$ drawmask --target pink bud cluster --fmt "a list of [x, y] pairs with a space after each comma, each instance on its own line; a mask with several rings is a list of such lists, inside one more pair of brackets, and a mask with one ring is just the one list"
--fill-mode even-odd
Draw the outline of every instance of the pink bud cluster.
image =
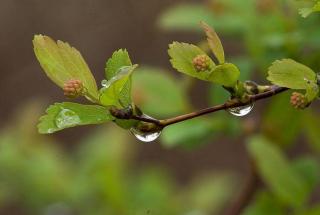
[[75, 98], [79, 96], [83, 95], [84, 91], [84, 88], [81, 80], [75, 79], [71, 80], [70, 80], [65, 83], [63, 88], [64, 94], [67, 97], [71, 98]]
[[307, 99], [306, 99], [305, 95], [302, 94], [297, 92], [293, 92], [295, 93], [292, 93], [290, 100], [291, 105], [295, 108], [298, 109], [303, 109], [307, 107], [308, 105]]
[[194, 67], [197, 70], [195, 71], [201, 72], [206, 71], [210, 69], [210, 59], [207, 55], [203, 54], [204, 55], [199, 55], [195, 57], [192, 61], [192, 63]]

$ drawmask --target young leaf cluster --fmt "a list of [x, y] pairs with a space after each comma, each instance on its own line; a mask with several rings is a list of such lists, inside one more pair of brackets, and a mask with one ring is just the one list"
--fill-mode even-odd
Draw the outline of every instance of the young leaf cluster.
[[37, 58], [48, 77], [62, 89], [69, 80], [76, 80], [80, 81], [84, 88], [84, 95], [89, 101], [96, 105], [85, 105], [69, 102], [52, 104], [47, 110], [46, 115], [40, 118], [40, 122], [38, 126], [40, 133], [52, 133], [67, 128], [81, 125], [94, 124], [98, 124], [115, 119], [109, 112], [109, 108], [113, 106], [120, 108], [126, 108], [131, 105], [131, 77], [133, 72], [137, 65], [132, 65], [130, 58], [127, 51], [121, 49], [115, 52], [106, 64], [105, 73], [105, 79], [103, 82], [103, 86], [99, 91], [95, 80], [88, 66], [78, 50], [72, 47], [67, 43], [60, 41], [54, 42], [50, 37], [41, 35], [36, 35], [33, 40], [34, 50]]
[[[201, 24], [203, 28], [206, 33], [208, 40], [209, 47], [216, 58], [218, 62], [216, 63], [202, 50], [198, 47], [192, 44], [183, 43], [177, 42], [170, 43], [168, 52], [170, 57], [171, 57], [170, 61], [175, 69], [180, 72], [199, 79], [202, 80], [229, 87], [234, 87], [240, 75], [239, 69], [234, 65], [230, 63], [225, 63], [225, 59], [224, 50], [220, 40], [216, 33], [206, 24], [202, 22]], [[209, 60], [209, 65], [207, 71], [198, 71], [193, 64], [193, 59], [200, 55], [205, 55]]]

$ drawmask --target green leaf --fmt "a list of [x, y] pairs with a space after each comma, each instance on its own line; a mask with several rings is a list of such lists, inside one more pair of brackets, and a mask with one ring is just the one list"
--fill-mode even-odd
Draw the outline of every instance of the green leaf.
[[173, 67], [180, 72], [199, 79], [201, 80], [208, 81], [226, 86], [233, 86], [239, 78], [240, 72], [236, 66], [230, 63], [226, 63], [221, 65], [215, 66], [214, 62], [208, 57], [210, 60], [209, 64], [210, 64], [208, 68], [212, 68], [211, 70], [200, 72], [195, 69], [192, 62], [195, 57], [199, 55], [207, 55], [200, 48], [194, 45], [185, 43], [173, 42], [175, 43], [170, 44], [168, 52], [171, 58], [170, 61]]
[[[253, 62], [249, 59], [245, 57], [236, 57], [231, 60], [239, 69], [241, 71], [239, 79], [242, 80], [246, 80], [250, 79], [250, 76], [253, 71], [254, 71], [253, 66]], [[211, 105], [215, 105], [223, 103], [230, 98], [230, 93], [218, 85], [211, 85], [210, 88], [209, 100]]]
[[320, 176], [319, 171], [320, 167], [318, 163], [317, 159], [314, 158], [310, 156], [306, 157], [302, 157], [295, 160], [294, 160], [293, 164], [293, 168], [300, 174], [307, 185], [309, 194], [313, 192], [316, 187], [319, 183]]
[[62, 103], [56, 103], [50, 106], [46, 111], [47, 114], [41, 117], [39, 122], [38, 127], [39, 132], [44, 134], [49, 133], [53, 133], [60, 130], [81, 125], [96, 124], [100, 124], [112, 120], [113, 116], [109, 112], [107, 108], [101, 106], [95, 105], [83, 105], [75, 103], [66, 102]]
[[300, 122], [303, 126], [304, 132], [313, 151], [320, 152], [320, 142], [319, 121], [318, 123], [319, 116], [317, 113], [313, 112], [309, 109], [309, 111], [304, 115], [303, 120], [304, 121]]
[[273, 197], [270, 193], [263, 191], [264, 192], [260, 192], [254, 197], [254, 202], [249, 205], [245, 210], [242, 215], [281, 215], [285, 214], [285, 208]]
[[256, 163], [259, 172], [262, 178], [267, 185], [276, 196], [283, 202], [291, 206], [299, 207], [303, 205], [306, 199], [308, 191], [308, 187], [303, 179], [298, 172], [293, 169], [279, 148], [278, 148], [262, 136], [258, 136], [251, 138], [248, 144], [248, 148], [249, 152], [254, 159]]
[[50, 37], [41, 35], [35, 35], [33, 42], [34, 50], [36, 56], [41, 66], [49, 78], [60, 87], [63, 88], [63, 85], [68, 81], [72, 79], [78, 79], [82, 81], [84, 87], [86, 88], [89, 99], [98, 100], [98, 91], [96, 83], [94, 78], [90, 70], [85, 61], [81, 55], [79, 51], [72, 47], [67, 43], [60, 41], [54, 42]]
[[163, 117], [171, 115], [175, 115], [184, 112], [186, 112], [189, 106], [186, 95], [184, 91], [182, 86], [177, 79], [171, 76], [171, 74], [159, 69], [151, 67], [144, 67], [139, 69], [138, 69], [133, 77], [133, 81], [135, 84], [133, 90], [134, 94], [134, 98], [135, 104], [139, 107], [146, 113], [156, 117], [156, 116]]
[[[170, 57], [171, 57], [170, 61], [173, 67], [179, 71], [180, 72], [199, 79], [207, 81], [208, 78], [210, 73], [208, 71], [200, 72], [197, 71], [192, 63], [193, 59], [199, 55], [206, 55], [206, 53], [198, 47], [192, 44], [183, 43], [177, 42], [173, 42], [173, 43], [169, 45], [169, 49], [168, 52]], [[215, 66], [214, 62], [210, 59], [210, 63], [209, 67], [213, 68]]]
[[119, 49], [113, 53], [111, 58], [106, 62], [105, 73], [105, 77], [109, 80], [116, 75], [119, 71], [121, 67], [126, 66], [132, 66], [131, 60], [127, 51], [128, 50]]
[[305, 111], [300, 111], [293, 108], [292, 107], [287, 99], [290, 97], [290, 92], [285, 92], [273, 98], [271, 103], [268, 106], [266, 112], [263, 116], [262, 122], [264, 122], [262, 125], [262, 129], [265, 134], [275, 142], [280, 145], [291, 145], [295, 143], [303, 128], [303, 123], [300, 123], [304, 116]]
[[311, 102], [315, 100], [318, 96], [319, 90], [319, 86], [315, 83], [308, 83], [306, 90], [306, 97], [308, 102]]
[[[105, 69], [105, 76], [108, 81], [118, 74], [121, 68], [125, 66], [132, 66], [132, 63], [128, 53], [127, 50], [119, 49], [113, 53], [112, 57], [107, 61]], [[121, 91], [119, 98], [122, 104], [126, 107], [130, 105], [132, 103], [131, 98], [131, 92], [132, 82], [130, 77], [127, 82]]]
[[[100, 90], [100, 100], [103, 105], [115, 105], [121, 108], [125, 108], [132, 104], [131, 94], [132, 82], [132, 74], [133, 70], [138, 66], [136, 65], [132, 65], [132, 63], [127, 50], [120, 49], [113, 53], [111, 58], [107, 61], [105, 69], [105, 76], [108, 81], [104, 84], [111, 86], [105, 87]], [[125, 129], [131, 128], [131, 127], [138, 122], [134, 120], [124, 120], [116, 119], [115, 121], [117, 125]]]
[[269, 75], [267, 79], [276, 85], [293, 89], [307, 89], [310, 82], [312, 85], [312, 83], [316, 84], [316, 75], [313, 70], [312, 70], [308, 67], [295, 61], [291, 59], [282, 59], [284, 60], [279, 60], [275, 61], [269, 69], [268, 73]]
[[238, 68], [233, 64], [229, 63], [224, 63], [226, 64], [219, 65], [214, 68], [211, 72], [207, 79], [207, 80], [212, 82], [218, 84], [225, 86], [233, 87], [236, 83], [239, 78], [240, 74], [240, 72]]
[[135, 65], [131, 66], [125, 66], [120, 68], [118, 73], [105, 83], [105, 85], [100, 91], [100, 97], [99, 99], [102, 105], [107, 106], [115, 105], [116, 106], [121, 108], [122, 107], [126, 107], [127, 104], [123, 104], [121, 99], [124, 95], [123, 94], [124, 92], [130, 94], [128, 93], [131, 93], [126, 90], [124, 91], [125, 87], [126, 87], [128, 82], [130, 81], [131, 75], [134, 70], [138, 65]]
[[213, 53], [221, 65], [225, 63], [225, 59], [224, 50], [220, 39], [214, 30], [208, 25], [204, 22], [201, 22], [201, 25], [205, 32], [206, 33], [209, 46], [211, 49]]

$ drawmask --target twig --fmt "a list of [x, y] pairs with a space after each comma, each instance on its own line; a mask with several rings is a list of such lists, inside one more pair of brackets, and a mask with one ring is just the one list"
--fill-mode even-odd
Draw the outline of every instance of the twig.
[[282, 87], [281, 87], [274, 85], [269, 87], [271, 89], [265, 92], [253, 95], [252, 94], [246, 102], [242, 102], [238, 100], [232, 100], [228, 101], [223, 104], [218, 105], [197, 111], [182, 115], [167, 119], [159, 120], [157, 119], [147, 118], [143, 116], [132, 116], [131, 119], [133, 119], [146, 122], [153, 123], [159, 126], [164, 127], [180, 122], [187, 120], [204, 115], [222, 110], [226, 110], [226, 109], [238, 107], [250, 104], [250, 103], [270, 97], [276, 95], [285, 91], [289, 89]]

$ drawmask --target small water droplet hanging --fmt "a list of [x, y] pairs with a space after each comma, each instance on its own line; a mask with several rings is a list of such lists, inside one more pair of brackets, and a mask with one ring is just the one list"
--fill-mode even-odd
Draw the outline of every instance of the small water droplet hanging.
[[226, 110], [233, 115], [238, 116], [244, 116], [250, 113], [252, 110], [254, 106], [254, 103], [251, 103], [251, 104], [238, 107], [230, 108]]
[[[150, 123], [141, 122], [139, 123], [130, 129], [131, 133], [139, 140], [143, 142], [151, 142], [156, 140], [160, 135], [162, 130], [160, 129], [162, 128], [156, 128], [150, 129], [150, 126], [154, 127], [154, 124]], [[143, 116], [147, 118], [152, 118], [144, 114]]]

